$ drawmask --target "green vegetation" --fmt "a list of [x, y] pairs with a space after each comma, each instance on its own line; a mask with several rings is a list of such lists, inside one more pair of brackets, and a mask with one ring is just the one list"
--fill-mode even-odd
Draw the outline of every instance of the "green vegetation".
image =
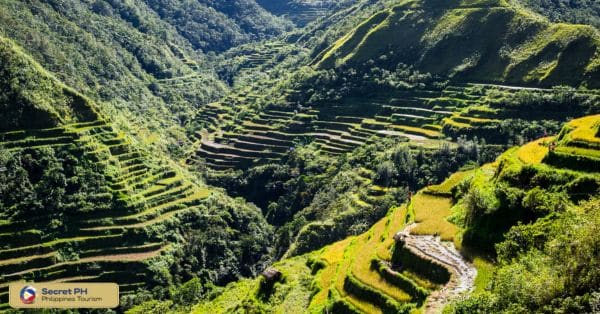
[[71, 122], [79, 120], [94, 120], [98, 118], [95, 109], [85, 97], [64, 85], [43, 69], [10, 40], [0, 37], [0, 77], [12, 79], [5, 79], [0, 82], [0, 121], [0, 131], [5, 131], [13, 129], [34, 128], [50, 128], [61, 122]]
[[480, 81], [549, 86], [563, 84], [597, 86], [599, 72], [597, 51], [600, 41], [596, 29], [590, 26], [558, 24], [552, 24], [524, 9], [510, 5], [503, 1], [454, 1], [442, 3], [431, 0], [403, 1], [374, 15], [338, 41], [323, 55], [318, 59], [317, 67], [330, 68], [345, 65], [359, 68], [368, 66], [367, 62], [377, 62], [381, 67], [390, 70], [398, 63], [412, 64], [420, 71], [447, 76], [460, 81]]
[[264, 39], [278, 35], [291, 25], [271, 15], [252, 1], [236, 1], [225, 3], [210, 1], [143, 1], [135, 4], [127, 1], [71, 1], [5, 1], [0, 4], [0, 34], [12, 39], [45, 68], [67, 85], [95, 100], [104, 102], [100, 109], [103, 114], [113, 117], [113, 122], [132, 129], [141, 138], [152, 132], [155, 146], [180, 158], [191, 143], [187, 141], [188, 132], [194, 132], [188, 127], [196, 109], [224, 95], [229, 88], [218, 79], [209, 56], [203, 54], [212, 51], [219, 52], [250, 41]]
[[[148, 149], [114, 126], [95, 111], [99, 105], [66, 87], [8, 40], [2, 40], [3, 75], [2, 96], [6, 110], [3, 114], [12, 113], [0, 135], [0, 245], [0, 297], [6, 302], [7, 283], [18, 280], [113, 281], [121, 284], [122, 308], [128, 308], [142, 301], [133, 294], [145, 295], [152, 289], [154, 295], [177, 295], [170, 287], [196, 277], [203, 285], [222, 284], [244, 276], [254, 275], [269, 256], [273, 232], [256, 207], [211, 190], [178, 165], [160, 153], [149, 154]], [[28, 120], [31, 116], [19, 116], [18, 112], [31, 113], [39, 120]]]
[[512, 1], [512, 4], [523, 5], [546, 17], [555, 22], [563, 22], [575, 24], [589, 24], [595, 26], [596, 28], [600, 28], [600, 5], [598, 2], [585, 0], [574, 3], [567, 1], [561, 1], [539, 0], [535, 1], [529, 0], [519, 0], [517, 1]]
[[116, 281], [121, 287], [121, 306], [115, 311], [133, 313], [429, 313], [595, 312], [598, 308], [599, 282], [597, 241], [600, 150], [599, 33], [593, 26], [551, 23], [543, 14], [554, 20], [592, 19], [593, 4], [567, 11], [515, 0], [399, 0], [319, 1], [306, 0], [166, 1], [162, 0], [10, 1], [0, 3], [0, 311], [7, 310], [8, 283], [17, 280], [74, 282], [81, 281]]
[[302, 0], [286, 0], [282, 1], [274, 0], [257, 0], [257, 3], [274, 14], [278, 15], [282, 15], [291, 19], [297, 25], [301, 27], [320, 18], [327, 16], [329, 12], [333, 12], [341, 9], [341, 8], [349, 6], [352, 2], [347, 0], [340, 1], [324, 0], [326, 1]]
[[359, 234], [383, 216], [392, 205], [405, 200], [410, 190], [414, 191], [426, 185], [439, 182], [466, 163], [485, 162], [494, 155], [494, 148], [469, 141], [462, 142], [455, 148], [445, 146], [426, 149], [422, 147], [413, 149], [401, 141], [381, 139], [374, 144], [362, 146], [347, 156], [334, 158], [324, 155], [315, 158], [320, 149], [314, 144], [297, 148], [284, 157], [285, 163], [260, 165], [241, 172], [216, 173], [211, 171], [206, 172], [208, 183], [226, 188], [232, 195], [241, 196], [258, 205], [269, 222], [278, 227], [278, 250], [282, 253], [286, 251], [288, 255], [304, 253], [354, 234]]
[[[598, 303], [597, 292], [598, 286], [595, 261], [599, 258], [592, 247], [596, 245], [597, 237], [593, 236], [597, 228], [599, 182], [597, 175], [578, 171], [579, 162], [547, 163], [556, 160], [551, 157], [555, 149], [551, 138], [531, 143], [519, 149], [509, 151], [499, 158], [495, 173], [481, 173], [461, 184], [455, 193], [458, 200], [456, 207], [456, 216], [467, 228], [464, 235], [465, 244], [491, 248], [494, 243], [499, 265], [488, 288], [451, 307], [451, 312], [468, 313], [476, 311], [491, 312], [543, 312], [552, 311], [581, 312], [594, 311]], [[567, 125], [560, 134], [558, 147], [569, 144], [570, 140], [576, 139], [583, 144], [597, 142], [598, 115], [574, 120]], [[598, 164], [591, 164], [592, 169], [598, 169]], [[575, 170], [564, 169], [565, 165]], [[571, 158], [575, 158], [575, 150]]]

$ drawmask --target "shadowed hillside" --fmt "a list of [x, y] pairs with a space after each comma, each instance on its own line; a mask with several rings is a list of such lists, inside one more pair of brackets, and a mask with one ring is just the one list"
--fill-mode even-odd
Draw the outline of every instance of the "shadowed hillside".
[[56, 78], [41, 67], [10, 40], [0, 37], [0, 87], [0, 131], [6, 131], [11, 129], [34, 128], [48, 128], [56, 126], [60, 123], [94, 120], [98, 118], [91, 103], [88, 99], [61, 83]]
[[353, 2], [358, 2], [355, 0], [331, 1], [332, 0], [258, 0], [257, 2], [266, 9], [276, 15], [281, 15], [287, 17], [293, 21], [297, 26], [302, 27], [313, 21], [323, 17], [341, 7], [349, 6]]
[[159, 130], [153, 137], [166, 150], [172, 153], [185, 142], [187, 119], [195, 109], [220, 97], [228, 90], [227, 86], [217, 78], [205, 53], [223, 51], [238, 45], [279, 35], [292, 24], [272, 15], [251, 0], [239, 1], [138, 1], [19, 1], [9, 0], [0, 2], [0, 33], [18, 44], [35, 60], [64, 83], [92, 99], [104, 102], [99, 111], [118, 120], [124, 119], [136, 126], [141, 134]]

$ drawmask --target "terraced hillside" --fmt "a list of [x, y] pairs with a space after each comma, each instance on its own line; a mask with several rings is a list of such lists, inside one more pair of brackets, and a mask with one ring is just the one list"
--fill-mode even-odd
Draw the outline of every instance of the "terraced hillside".
[[[233, 86], [255, 86], [258, 78], [263, 78], [268, 77], [273, 74], [274, 69], [286, 58], [293, 56], [298, 54], [300, 49], [283, 41], [277, 40], [272, 40], [240, 46], [229, 50], [222, 55], [223, 59], [220, 65], [219, 75]], [[260, 82], [265, 83], [266, 79]]]
[[[255, 273], [267, 251], [271, 231], [257, 208], [239, 200], [233, 200], [222, 193], [212, 191], [180, 165], [123, 131], [97, 111], [101, 105], [66, 86], [8, 40], [0, 40], [0, 59], [2, 122], [0, 128], [0, 311], [7, 309], [8, 283], [15, 281], [106, 281], [118, 283], [123, 296], [195, 276], [201, 271], [206, 282], [226, 282]], [[196, 250], [212, 250], [220, 240], [218, 251], [196, 263], [184, 257]], [[203, 233], [204, 243], [191, 245], [190, 238], [200, 237], [199, 232]], [[254, 239], [254, 233], [259, 233], [255, 240], [243, 242], [239, 238]], [[220, 236], [210, 236], [216, 229]]]
[[290, 19], [299, 27], [303, 27], [309, 23], [325, 16], [332, 11], [333, 8], [337, 6], [345, 6], [353, 1], [338, 1], [320, 0], [316, 1], [312, 0], [287, 0], [283, 1], [263, 0], [259, 0], [256, 2], [274, 14], [284, 16]]
[[[576, 142], [589, 147], [599, 140], [600, 116], [596, 115], [570, 121], [558, 138], [543, 138], [508, 151], [494, 162], [477, 169], [457, 172], [440, 185], [429, 186], [415, 194], [408, 203], [390, 209], [386, 216], [361, 235], [353, 236], [314, 252], [275, 263], [273, 267], [282, 273], [280, 279], [273, 280], [266, 276], [242, 281], [227, 286], [221, 294], [198, 305], [194, 313], [225, 313], [264, 309], [289, 312], [408, 313], [416, 309], [428, 313], [437, 313], [446, 305], [465, 293], [485, 291], [492, 276], [494, 265], [476, 255], [469, 261], [451, 248], [453, 244], [460, 249], [474, 238], [467, 224], [464, 243], [461, 234], [466, 230], [449, 221], [464, 223], [464, 206], [468, 196], [453, 197], [457, 190], [468, 186], [481, 188], [484, 194], [495, 186], [508, 185], [502, 188], [524, 189], [524, 193], [536, 193], [541, 187], [531, 188], [532, 182], [552, 178], [559, 181], [544, 181], [548, 186], [542, 188], [550, 194], [558, 192], [554, 188], [569, 189], [572, 200], [571, 206], [578, 206], [578, 200], [597, 195], [600, 185], [597, 172], [598, 163], [585, 171], [568, 169], [548, 161], [548, 157]], [[500, 225], [508, 221], [512, 225], [519, 221], [529, 224], [533, 220], [512, 212], [492, 213], [488, 223]], [[591, 152], [584, 150], [571, 150], [572, 158], [589, 158]], [[528, 204], [525, 200], [522, 211], [528, 211]], [[520, 178], [516, 175], [533, 176], [533, 179]], [[546, 219], [541, 219], [542, 225], [548, 223]], [[581, 182], [589, 182], [587, 187]]]
[[[169, 248], [168, 244], [156, 234], [144, 232], [144, 228], [169, 225], [171, 218], [193, 209], [209, 195], [210, 191], [188, 180], [169, 163], [152, 161], [146, 153], [133, 147], [128, 137], [115, 131], [106, 121], [98, 120], [67, 125], [49, 129], [11, 131], [0, 134], [0, 147], [10, 152], [25, 151], [44, 148], [72, 150], [97, 164], [98, 169], [104, 169], [109, 185], [102, 194], [95, 195], [93, 202], [110, 203], [113, 198], [116, 205], [111, 209], [74, 214], [66, 232], [61, 232], [59, 237], [55, 238], [44, 232], [48, 223], [44, 217], [3, 220], [0, 225], [0, 235], [2, 246], [0, 250], [0, 270], [2, 274], [0, 296], [3, 302], [7, 301], [7, 283], [18, 280], [55, 281], [114, 281], [119, 283], [123, 293], [131, 292], [140, 287], [146, 286], [148, 282], [147, 260], [157, 256]], [[68, 256], [67, 251], [76, 255]]]
[[[483, 138], [489, 143], [505, 144], [502, 123], [508, 119], [521, 119], [525, 121], [533, 121], [546, 119], [559, 121], [569, 114], [577, 114], [575, 107], [561, 107], [555, 110], [546, 109], [545, 114], [538, 114], [537, 108], [520, 108], [492, 102], [500, 95], [517, 93], [520, 89], [515, 87], [473, 84], [450, 86], [440, 90], [399, 91], [392, 93], [381, 93], [371, 97], [349, 97], [338, 103], [328, 103], [315, 107], [308, 107], [273, 104], [258, 112], [246, 109], [260, 97], [247, 90], [236, 97], [230, 97], [219, 103], [213, 103], [199, 111], [197, 123], [207, 131], [198, 134], [199, 144], [197, 152], [190, 162], [199, 162], [217, 170], [236, 168], [247, 168], [252, 165], [272, 161], [281, 157], [299, 143], [309, 141], [317, 142], [322, 153], [335, 156], [350, 152], [361, 145], [372, 142], [378, 138], [391, 137], [403, 138], [418, 145], [435, 146], [443, 141], [455, 139], [462, 135]], [[530, 89], [542, 94], [551, 90]], [[239, 115], [245, 110], [249, 110], [245, 115]], [[573, 93], [594, 93], [581, 91]]]
[[[432, 186], [420, 192], [407, 204], [392, 208], [387, 215], [363, 234], [345, 239], [315, 252], [276, 263], [274, 267], [283, 272], [283, 279], [272, 287], [272, 291], [265, 290], [265, 279], [248, 280], [227, 286], [226, 292], [211, 301], [197, 307], [194, 313], [226, 313], [239, 311], [243, 305], [264, 302], [275, 309], [297, 312], [320, 312], [381, 313], [408, 313], [417, 308], [440, 309], [440, 304], [426, 302], [428, 296], [445, 286], [444, 290], [464, 292], [473, 288], [474, 271], [468, 262], [464, 262], [461, 256], [434, 237], [423, 237], [422, 234], [437, 234], [445, 241], [452, 241], [459, 229], [443, 218], [449, 215], [452, 202], [447, 195], [451, 189], [470, 173], [460, 173], [439, 186]], [[366, 206], [369, 198], [356, 200], [357, 206]], [[470, 275], [463, 275], [463, 271], [470, 272]], [[249, 301], [257, 295], [257, 301]], [[309, 285], [301, 282], [312, 281]], [[277, 294], [277, 300], [271, 298]], [[412, 222], [418, 223], [409, 227]], [[444, 298], [443, 303], [450, 299]]]
[[566, 126], [556, 139], [557, 144], [552, 143], [550, 147], [550, 151], [545, 157], [544, 162], [548, 164], [569, 169], [593, 172], [600, 172], [600, 120], [599, 116], [591, 116], [573, 121]]
[[539, 16], [501, 0], [472, 1], [468, 0], [447, 1], [442, 4], [433, 0], [404, 1], [388, 9], [376, 13], [334, 44], [315, 59], [315, 65], [322, 68], [332, 68], [343, 64], [360, 67], [370, 60], [379, 60], [378, 65], [392, 69], [399, 62], [413, 65], [421, 71], [448, 76], [463, 81], [497, 82], [524, 85], [552, 86], [560, 84], [598, 86], [600, 74], [599, 61], [600, 36], [594, 27], [581, 25], [552, 24]]

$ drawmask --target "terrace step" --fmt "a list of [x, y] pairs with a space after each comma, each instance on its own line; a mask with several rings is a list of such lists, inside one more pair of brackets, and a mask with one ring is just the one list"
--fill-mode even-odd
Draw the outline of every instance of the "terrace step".
[[142, 261], [160, 254], [167, 247], [164, 247], [157, 250], [147, 252], [128, 254], [130, 253], [99, 256], [96, 256], [84, 258], [74, 261], [61, 262], [48, 266], [34, 268], [12, 273], [6, 273], [3, 278], [9, 280], [15, 280], [12, 278], [17, 278], [34, 272], [41, 273], [52, 273], [52, 270], [56, 270], [62, 267], [74, 265], [91, 264], [102, 262], [103, 263], [114, 261], [115, 262], [127, 262]]
[[215, 139], [216, 143], [217, 141], [221, 144], [226, 144], [233, 145], [233, 147], [242, 149], [246, 150], [250, 150], [260, 152], [273, 152], [282, 153], [286, 152], [289, 148], [288, 146], [282, 146], [267, 144], [257, 143], [250, 141], [244, 141], [239, 139], [233, 138], [229, 138], [225, 143], [221, 141], [226, 141], [223, 139]]
[[5, 148], [11, 150], [25, 148], [33, 148], [47, 146], [67, 145], [74, 141], [75, 137], [73, 136], [66, 135], [62, 136], [50, 138], [28, 138], [24, 140], [14, 141], [1, 143]]
[[354, 146], [346, 145], [338, 143], [333, 142], [331, 141], [327, 141], [322, 139], [318, 139], [314, 142], [321, 144], [325, 146], [328, 146], [333, 148], [337, 148], [346, 152], [346, 151], [350, 151], [354, 149], [356, 147]]
[[266, 136], [257, 135], [249, 134], [243, 134], [236, 137], [239, 139], [243, 141], [256, 143], [272, 145], [289, 147], [294, 145], [293, 141], [274, 138]]
[[329, 153], [335, 155], [339, 155], [348, 152], [349, 150], [330, 146], [325, 144], [320, 144], [320, 150], [322, 150], [324, 152]]
[[206, 141], [202, 143], [201, 147], [206, 151], [212, 152], [220, 155], [221, 154], [240, 156], [251, 158], [272, 158], [276, 157], [281, 156], [281, 153], [272, 152], [264, 151], [258, 151], [238, 148], [226, 145], [221, 144], [214, 142]]

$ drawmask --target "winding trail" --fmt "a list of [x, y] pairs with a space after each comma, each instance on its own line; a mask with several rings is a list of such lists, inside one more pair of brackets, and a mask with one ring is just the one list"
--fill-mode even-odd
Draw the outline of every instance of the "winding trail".
[[410, 234], [411, 229], [417, 224], [411, 224], [397, 234], [397, 237], [403, 238], [408, 249], [415, 254], [422, 257], [436, 262], [446, 267], [452, 274], [450, 281], [441, 289], [433, 292], [427, 299], [425, 306], [425, 313], [440, 313], [444, 306], [462, 295], [467, 294], [473, 291], [477, 272], [476, 268], [461, 255], [451, 242], [441, 241], [439, 237], [428, 235], [424, 236]]

